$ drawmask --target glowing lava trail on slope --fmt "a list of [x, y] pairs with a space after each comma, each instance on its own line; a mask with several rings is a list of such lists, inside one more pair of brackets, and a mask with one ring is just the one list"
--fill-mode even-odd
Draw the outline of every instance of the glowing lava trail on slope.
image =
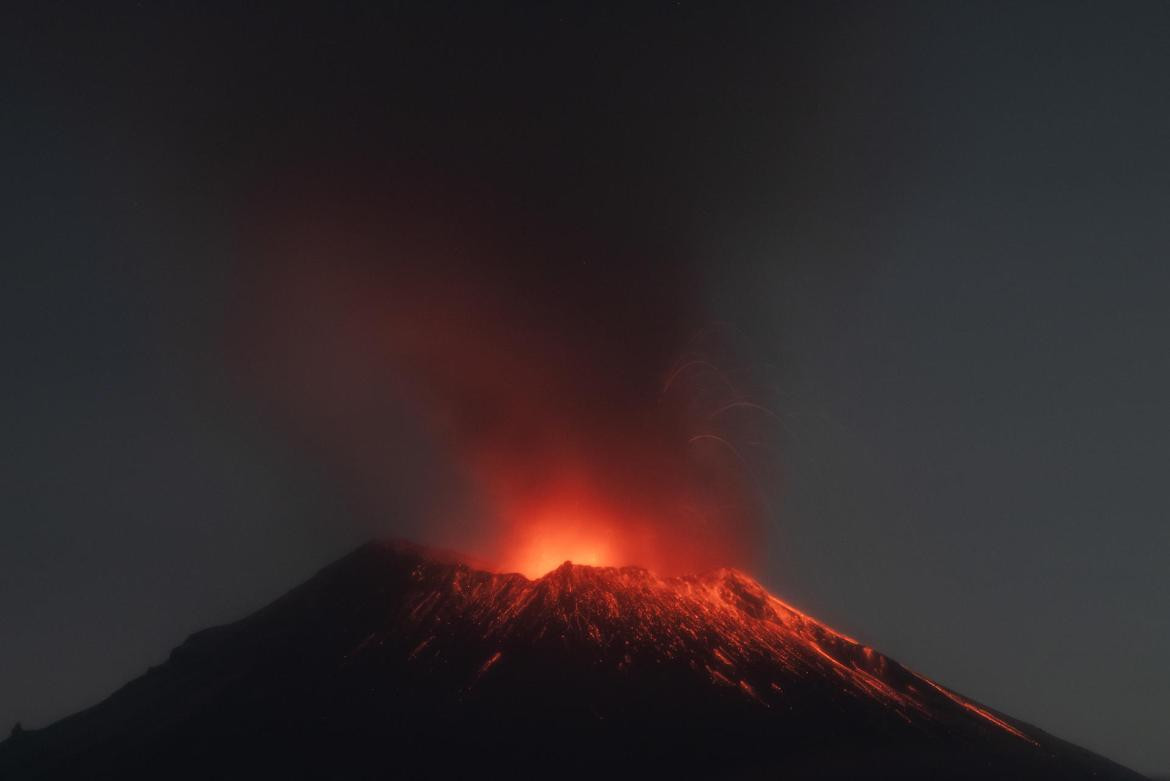
[[424, 778], [604, 778], [980, 779], [1138, 779], [1123, 768], [951, 691], [789, 606], [738, 570], [724, 568], [696, 575], [663, 578], [638, 567], [595, 567], [564, 563], [539, 578], [483, 571], [447, 554], [402, 543], [370, 543], [246, 619], [195, 634], [160, 665], [90, 710], [0, 745], [0, 776], [19, 778], [208, 778], [232, 769], [235, 777]]
[[[539, 578], [482, 572], [448, 561], [437, 562], [410, 545], [391, 544], [392, 555], [420, 556], [411, 576], [420, 587], [404, 604], [414, 635], [422, 638], [409, 656], [421, 664], [445, 644], [439, 638], [452, 623], [474, 622], [484, 642], [493, 647], [476, 674], [476, 681], [490, 669], [506, 669], [514, 642], [550, 635], [588, 650], [598, 663], [619, 670], [685, 661], [698, 675], [766, 708], [790, 708], [803, 680], [815, 679], [838, 689], [837, 695], [861, 702], [874, 703], [908, 723], [954, 719], [957, 705], [984, 726], [1001, 730], [1034, 746], [1038, 743], [1003, 718], [822, 624], [775, 597], [739, 569], [722, 568], [700, 575], [662, 578], [640, 567], [596, 567], [567, 562]], [[363, 641], [363, 648], [388, 640], [375, 634]]]

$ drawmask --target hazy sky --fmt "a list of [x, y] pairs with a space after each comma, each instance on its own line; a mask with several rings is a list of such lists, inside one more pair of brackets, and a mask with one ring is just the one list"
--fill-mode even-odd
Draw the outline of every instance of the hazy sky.
[[[765, 12], [680, 2], [632, 13], [620, 6], [493, 10], [432, 3], [364, 11], [222, 11], [177, 3], [114, 10], [39, 2], [0, 25], [0, 144], [3, 241], [0, 517], [0, 724], [42, 725], [101, 699], [201, 627], [246, 615], [373, 534], [427, 537], [421, 514], [450, 476], [404, 409], [390, 402], [371, 430], [391, 441], [382, 511], [358, 510], [349, 483], [276, 420], [240, 381], [235, 280], [276, 190], [332, 167], [480, 185], [539, 217], [545, 235], [568, 223], [614, 257], [588, 272], [526, 262], [505, 270], [544, 289], [565, 274], [591, 277], [597, 289], [651, 289], [658, 273], [685, 287], [703, 322], [729, 323], [775, 381], [784, 492], [767, 517], [767, 543], [754, 574], [785, 599], [956, 690], [1147, 773], [1169, 773], [1170, 502], [1164, 486], [1170, 436], [1170, 311], [1170, 5], [1149, 3], [796, 4]], [[631, 251], [655, 255], [655, 262], [627, 264]]]

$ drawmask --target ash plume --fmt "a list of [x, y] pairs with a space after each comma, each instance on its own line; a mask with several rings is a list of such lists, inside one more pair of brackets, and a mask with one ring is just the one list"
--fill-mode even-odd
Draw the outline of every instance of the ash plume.
[[459, 487], [420, 501], [430, 541], [472, 551], [500, 567], [539, 574], [566, 557], [600, 564], [638, 564], [669, 572], [748, 563], [766, 502], [757, 442], [742, 436], [744, 426], [756, 427], [755, 440], [765, 437], [771, 411], [754, 397], [718, 329], [699, 330], [704, 314], [692, 291], [685, 254], [639, 243], [637, 235], [469, 183], [418, 170], [376, 183], [335, 177], [284, 182], [261, 193], [243, 236], [233, 346], [244, 377], [267, 407], [329, 464], [366, 512], [387, 514], [408, 487], [396, 470], [411, 459], [405, 439], [386, 435], [386, 418], [405, 418], [417, 427], [435, 462], [458, 479]]

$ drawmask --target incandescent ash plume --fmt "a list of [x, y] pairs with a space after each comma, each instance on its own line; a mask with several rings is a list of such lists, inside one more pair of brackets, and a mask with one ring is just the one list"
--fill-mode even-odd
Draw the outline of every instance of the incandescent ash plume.
[[374, 187], [333, 179], [273, 188], [247, 230], [238, 301], [238, 358], [254, 388], [331, 462], [351, 491], [374, 512], [387, 512], [405, 486], [395, 483], [403, 440], [382, 434], [384, 418], [408, 411], [448, 469], [462, 478], [464, 501], [452, 501], [450, 490], [422, 509], [430, 524], [423, 534], [438, 543], [473, 551], [497, 567], [540, 575], [566, 559], [592, 564], [638, 564], [666, 572], [693, 571], [726, 564], [746, 565], [759, 529], [769, 471], [759, 457], [761, 430], [744, 439], [744, 426], [768, 428], [771, 412], [745, 394], [751, 381], [737, 372], [716, 331], [704, 331], [685, 265], [664, 248], [639, 246], [633, 234], [581, 219], [575, 223], [543, 206], [506, 201], [500, 194], [414, 173]]

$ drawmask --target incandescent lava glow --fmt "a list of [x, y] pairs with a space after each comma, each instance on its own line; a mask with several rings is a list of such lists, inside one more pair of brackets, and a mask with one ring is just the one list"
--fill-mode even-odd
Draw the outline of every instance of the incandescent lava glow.
[[572, 514], [552, 512], [530, 524], [520, 526], [509, 546], [499, 557], [500, 569], [518, 572], [531, 579], [541, 577], [567, 561], [576, 564], [595, 566], [617, 566], [627, 562], [621, 561], [620, 548], [616, 543], [617, 530], [590, 518]]
[[476, 554], [498, 572], [518, 572], [531, 579], [542, 577], [566, 562], [597, 567], [637, 566], [658, 573], [680, 573], [702, 570], [726, 559], [727, 550], [708, 538], [705, 545], [683, 531], [680, 523], [671, 523], [671, 502], [666, 500], [664, 487], [647, 496], [636, 491], [614, 495], [608, 482], [599, 481], [581, 464], [569, 474], [543, 475], [539, 486], [514, 490], [515, 474], [527, 474], [526, 463], [517, 463], [504, 470], [481, 468], [476, 474], [484, 481], [484, 494], [494, 498], [494, 535]]
[[564, 535], [554, 529], [549, 535], [540, 535], [526, 546], [518, 550], [511, 568], [531, 579], [535, 579], [544, 575], [566, 562], [592, 566], [609, 566], [613, 565], [609, 550], [605, 543], [585, 540], [566, 540]]

